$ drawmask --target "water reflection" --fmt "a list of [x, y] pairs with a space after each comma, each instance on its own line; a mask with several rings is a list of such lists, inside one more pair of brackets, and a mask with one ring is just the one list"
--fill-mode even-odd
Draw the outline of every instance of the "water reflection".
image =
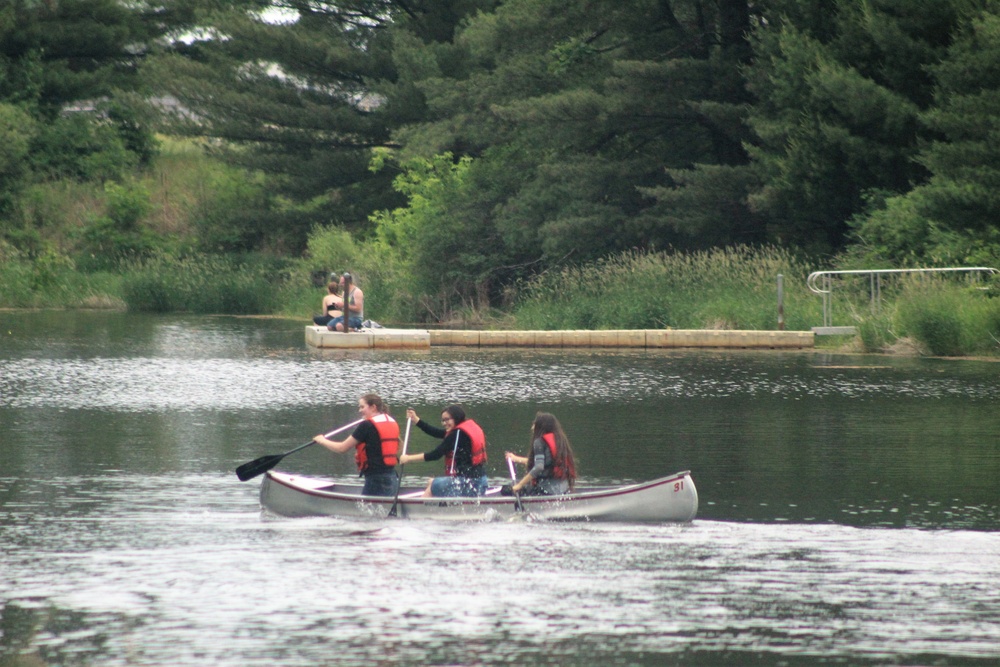
[[[435, 350], [429, 353], [357, 352], [332, 361], [292, 351], [256, 358], [208, 356], [212, 350], [183, 345], [185, 353], [198, 348], [206, 357], [174, 356], [89, 358], [83, 359], [16, 358], [0, 360], [0, 407], [92, 408], [121, 411], [268, 409], [310, 404], [322, 395], [349, 396], [373, 389], [404, 403], [419, 401], [430, 404], [456, 400], [482, 402], [544, 402], [567, 401], [593, 403], [643, 402], [670, 399], [778, 399], [787, 401], [832, 398], [854, 400], [862, 411], [867, 401], [898, 399], [959, 399], [975, 402], [995, 402], [1000, 395], [1000, 386], [993, 377], [957, 378], [913, 374], [913, 369], [859, 369], [851, 375], [814, 364], [797, 352], [783, 357], [778, 354], [640, 351], [593, 356], [577, 352]], [[232, 344], [225, 351], [235, 353]]]

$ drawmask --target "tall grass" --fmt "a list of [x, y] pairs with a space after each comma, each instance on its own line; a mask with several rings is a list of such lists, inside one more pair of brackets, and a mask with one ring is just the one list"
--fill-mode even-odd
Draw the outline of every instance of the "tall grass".
[[989, 296], [988, 292], [973, 289], [942, 281], [931, 281], [922, 285], [908, 288], [899, 299], [894, 320], [901, 334], [918, 342], [929, 354], [941, 356], [956, 356], [972, 354], [1000, 354], [1000, 299]]
[[48, 249], [31, 258], [0, 241], [0, 307], [9, 308], [123, 308], [123, 303], [119, 297], [121, 277], [111, 272], [82, 273], [77, 270], [72, 260]]
[[784, 315], [786, 329], [807, 329], [821, 319], [821, 301], [806, 289], [805, 280], [810, 268], [788, 251], [772, 247], [754, 248], [742, 246], [694, 253], [653, 252], [624, 252], [585, 266], [568, 268], [543, 275], [523, 287], [515, 313], [516, 327], [527, 329], [640, 329], [646, 328], [715, 329], [776, 329], [778, 325], [777, 302], [777, 275], [784, 275]]
[[179, 259], [160, 257], [127, 265], [123, 277], [122, 296], [129, 310], [147, 312], [162, 312], [183, 311], [207, 314], [266, 314], [275, 312], [281, 305], [283, 263], [260, 257], [241, 259], [218, 256], [200, 256]]

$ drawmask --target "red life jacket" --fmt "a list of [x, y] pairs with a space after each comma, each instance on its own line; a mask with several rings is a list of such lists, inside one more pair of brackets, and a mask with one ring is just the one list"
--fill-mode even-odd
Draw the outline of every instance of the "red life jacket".
[[[391, 416], [384, 414], [379, 414], [368, 421], [376, 428], [380, 438], [380, 455], [385, 466], [392, 469], [398, 463], [399, 435], [399, 425]], [[369, 457], [367, 450], [367, 443], [361, 442], [356, 445], [355, 459], [359, 470], [362, 474], [370, 467]]]
[[[445, 434], [445, 440], [453, 434], [456, 439], [459, 437], [455, 430], [464, 432], [470, 439], [472, 443], [472, 465], [480, 465], [486, 463], [487, 459], [486, 450], [486, 440], [485, 435], [481, 427], [471, 419], [466, 419], [450, 431]], [[456, 471], [454, 465], [454, 461], [455, 447], [445, 455], [445, 471], [448, 476], [456, 476]]]
[[553, 433], [546, 433], [542, 435], [543, 441], [547, 444], [552, 456], [553, 466], [551, 476], [556, 479], [567, 479], [567, 471], [557, 457], [557, 447], [555, 437]]

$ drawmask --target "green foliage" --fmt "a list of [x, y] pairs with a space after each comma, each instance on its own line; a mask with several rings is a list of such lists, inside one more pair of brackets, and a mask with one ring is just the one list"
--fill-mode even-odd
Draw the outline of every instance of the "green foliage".
[[[502, 241], [508, 259], [494, 269], [503, 283], [530, 276], [532, 268], [571, 256], [578, 262], [633, 247], [709, 246], [697, 233], [710, 227], [712, 238], [730, 242], [750, 239], [745, 189], [732, 197], [743, 215], [733, 216], [730, 201], [715, 207], [701, 207], [713, 184], [701, 180], [692, 165], [739, 165], [747, 163], [741, 142], [748, 138], [740, 114], [746, 98], [739, 76], [731, 76], [746, 54], [747, 12], [732, 1], [719, 9], [702, 2], [612, 2], [568, 3], [543, 0], [516, 0], [471, 18], [456, 34], [454, 50], [436, 49], [437, 63], [406, 71], [425, 94], [430, 112], [424, 120], [396, 131], [406, 156], [451, 153], [476, 157], [468, 178], [477, 185], [448, 207], [461, 212], [493, 242]], [[675, 179], [669, 169], [693, 170], [690, 179]], [[669, 198], [673, 189], [689, 189], [688, 195]], [[457, 66], [452, 59], [468, 54]]]
[[375, 234], [372, 251], [393, 260], [393, 264], [410, 276], [412, 284], [407, 292], [420, 295], [425, 309], [441, 318], [454, 309], [462, 307], [478, 308], [488, 305], [491, 274], [505, 258], [504, 246], [496, 234], [467, 195], [474, 187], [470, 174], [472, 160], [467, 158], [454, 162], [450, 154], [442, 154], [429, 159], [415, 158], [404, 163], [401, 172], [394, 180], [394, 187], [407, 198], [408, 207], [374, 214]]
[[929, 99], [925, 68], [939, 57], [954, 17], [949, 7], [928, 12], [924, 6], [890, 1], [859, 3], [846, 0], [828, 8], [828, 18], [818, 23], [809, 15], [763, 24], [755, 33], [756, 62], [748, 69], [748, 84], [759, 99], [750, 110], [750, 123], [760, 140], [750, 151], [762, 185], [751, 197], [751, 206], [768, 220], [771, 240], [823, 252], [842, 250], [846, 240], [848, 218], [865, 210], [865, 191], [905, 192], [926, 175], [912, 160], [918, 146], [920, 109]]
[[378, 240], [357, 243], [348, 231], [335, 226], [315, 228], [310, 236], [306, 257], [300, 261], [289, 282], [284, 298], [283, 312], [290, 315], [303, 316], [318, 311], [321, 298], [327, 292], [318, 290], [310, 279], [311, 275], [350, 272], [365, 293], [365, 317], [383, 322], [413, 322], [418, 320], [418, 314], [426, 314], [418, 300], [419, 292], [414, 290], [412, 277], [404, 266], [396, 249]]
[[138, 156], [127, 149], [124, 142], [113, 126], [98, 117], [88, 113], [74, 113], [67, 116], [60, 116], [51, 123], [41, 125], [31, 144], [30, 153], [30, 164], [37, 177], [51, 179], [63, 178], [100, 181], [119, 180], [139, 164]]
[[979, 265], [993, 266], [1000, 263], [1000, 199], [997, 194], [1000, 183], [1000, 150], [997, 146], [998, 106], [1000, 99], [1000, 47], [1000, 14], [986, 13], [961, 26], [946, 56], [929, 68], [934, 80], [934, 104], [921, 114], [920, 119], [933, 133], [916, 160], [930, 172], [930, 178], [896, 197], [888, 198], [850, 222], [859, 244], [854, 255], [881, 258], [901, 266], [928, 264], [944, 266]]
[[925, 347], [930, 354], [942, 356], [956, 356], [965, 354], [986, 353], [996, 354], [1000, 349], [1000, 299], [990, 298], [981, 292], [938, 281], [932, 281], [919, 288], [910, 289], [899, 301], [897, 318], [902, 334], [911, 337]]
[[[203, 181], [199, 185], [201, 192], [209, 195], [201, 198], [197, 206], [191, 209], [192, 222], [197, 234], [199, 247], [202, 251], [215, 253], [236, 252], [247, 252], [261, 247], [268, 236], [267, 230], [269, 222], [274, 223], [265, 214], [272, 208], [270, 198], [262, 178], [234, 168], [214, 168], [205, 173]], [[270, 234], [271, 238], [280, 238], [280, 233]]]
[[26, 161], [30, 151], [30, 144], [37, 130], [37, 125], [30, 115], [17, 106], [0, 102], [0, 215], [9, 213], [23, 186], [26, 169]]
[[48, 246], [38, 249], [29, 256], [8, 243], [0, 240], [0, 294], [0, 307], [14, 307], [23, 308], [52, 307], [97, 308], [120, 307], [121, 303], [116, 296], [120, 285], [116, 277], [107, 273], [80, 273], [71, 259]]
[[184, 311], [209, 314], [257, 314], [274, 312], [279, 307], [282, 285], [282, 276], [286, 270], [284, 264], [259, 257], [250, 257], [243, 260], [221, 256], [200, 255], [179, 259], [159, 257], [144, 261], [129, 263], [124, 274], [122, 290], [124, 300], [129, 310], [149, 312]]
[[361, 254], [359, 249], [352, 235], [345, 229], [334, 226], [328, 227], [317, 227], [309, 237], [307, 255], [310, 265], [320, 268], [324, 274], [334, 273], [340, 275], [352, 267]]
[[[475, 11], [477, 3], [421, 2], [406, 5], [382, 0], [354, 0], [345, 3], [322, 0], [304, 5], [295, 2], [290, 8], [303, 7], [296, 20], [275, 24], [261, 19], [240, 2], [198, 3], [211, 9], [211, 34], [226, 34], [226, 39], [205, 38], [176, 53], [150, 59], [147, 72], [158, 92], [175, 97], [186, 111], [173, 115], [166, 129], [173, 134], [222, 139], [213, 145], [217, 155], [254, 173], [267, 174], [267, 193], [290, 204], [286, 207], [265, 208], [249, 222], [254, 231], [241, 237], [238, 242], [253, 241], [257, 247], [279, 244], [301, 252], [310, 229], [317, 224], [338, 224], [363, 232], [370, 212], [397, 205], [398, 199], [388, 186], [391, 176], [367, 170], [372, 147], [391, 145], [391, 124], [412, 120], [410, 105], [421, 105], [419, 96], [409, 89], [389, 104], [379, 88], [391, 88], [396, 78], [391, 50], [391, 28], [396, 20], [406, 23], [411, 12], [415, 32], [424, 39], [441, 30], [446, 36], [466, 12]], [[265, 237], [268, 230], [287, 232], [276, 241]], [[223, 247], [232, 245], [236, 239], [222, 238]]]
[[106, 215], [94, 216], [82, 230], [79, 265], [84, 270], [102, 270], [115, 269], [123, 260], [139, 260], [151, 256], [159, 244], [158, 236], [141, 222], [151, 210], [150, 194], [140, 183], [132, 182], [125, 185], [110, 182], [105, 184], [106, 206]]
[[898, 339], [893, 332], [891, 316], [872, 315], [859, 321], [856, 326], [862, 351], [868, 353], [883, 352]]
[[689, 253], [622, 253], [597, 262], [542, 275], [524, 286], [515, 313], [518, 328], [530, 329], [597, 329], [662, 328], [775, 329], [777, 325], [776, 279], [778, 274], [785, 275], [785, 306], [786, 328], [807, 329], [810, 323], [820, 319], [820, 302], [804, 288], [807, 265], [788, 252], [775, 248], [734, 247], [727, 249]]

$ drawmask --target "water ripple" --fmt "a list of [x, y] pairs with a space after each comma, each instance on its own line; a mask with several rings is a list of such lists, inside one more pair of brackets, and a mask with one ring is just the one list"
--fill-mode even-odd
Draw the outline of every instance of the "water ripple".
[[[418, 400], [433, 403], [474, 398], [477, 402], [543, 401], [557, 394], [564, 400], [586, 403], [615, 401], [626, 395], [636, 400], [655, 397], [716, 398], [774, 396], [789, 400], [837, 396], [858, 400], [873, 397], [965, 398], [976, 401], [1000, 399], [1000, 384], [956, 379], [803, 374], [801, 370], [785, 375], [754, 373], [735, 365], [730, 372], [697, 373], [669, 358], [653, 357], [646, 363], [616, 363], [614, 358], [537, 358], [520, 362], [505, 359], [495, 362], [481, 358], [469, 361], [443, 354], [441, 359], [430, 357], [380, 360], [370, 357], [341, 358], [333, 362], [321, 359], [243, 358], [192, 359], [169, 357], [66, 359], [27, 358], [0, 360], [0, 407], [84, 408], [132, 411], [219, 409], [224, 410], [307, 406], [333, 393], [352, 396], [372, 390], [402, 402]], [[470, 388], [463, 397], [461, 387]]]

